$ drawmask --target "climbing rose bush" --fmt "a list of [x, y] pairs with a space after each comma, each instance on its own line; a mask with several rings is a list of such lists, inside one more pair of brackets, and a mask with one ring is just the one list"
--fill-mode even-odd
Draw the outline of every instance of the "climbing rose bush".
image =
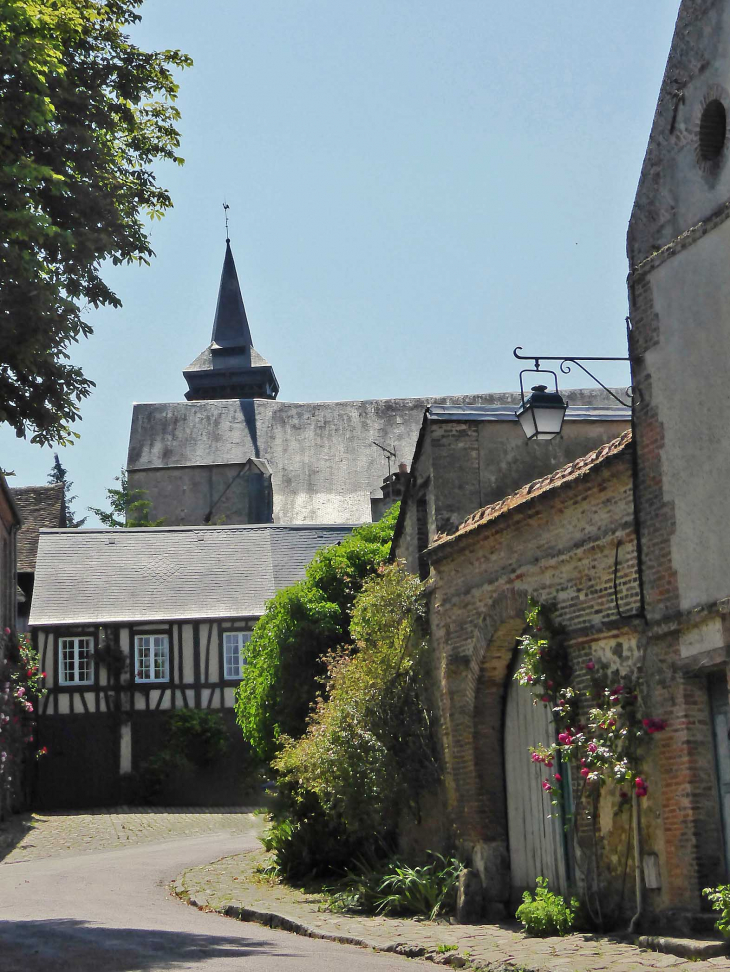
[[21, 797], [23, 764], [34, 757], [39, 758], [47, 752], [45, 747], [38, 749], [36, 745], [36, 716], [38, 704], [46, 693], [44, 686], [45, 673], [40, 670], [37, 652], [26, 634], [14, 635], [7, 627], [0, 639], [0, 658], [5, 659], [0, 665], [0, 820], [15, 808]]
[[[608, 683], [608, 672], [591, 659], [585, 666], [591, 677], [592, 686], [585, 695], [592, 701], [584, 723], [579, 716], [579, 691], [571, 685], [571, 674], [562, 637], [551, 629], [546, 612], [533, 602], [526, 615], [528, 629], [520, 640], [524, 658], [514, 677], [521, 684], [531, 688], [535, 704], [550, 705], [558, 732], [556, 742], [549, 746], [540, 745], [531, 748], [531, 760], [551, 768], [564, 762], [575, 765], [584, 786], [602, 787], [610, 783], [619, 785], [622, 804], [629, 801], [632, 786], [638, 797], [646, 797], [648, 790], [646, 778], [640, 771], [643, 746], [649, 736], [666, 729], [667, 723], [660, 718], [642, 717], [637, 677], [626, 675], [620, 682]], [[559, 769], [541, 785], [559, 803], [562, 793], [562, 778]]]

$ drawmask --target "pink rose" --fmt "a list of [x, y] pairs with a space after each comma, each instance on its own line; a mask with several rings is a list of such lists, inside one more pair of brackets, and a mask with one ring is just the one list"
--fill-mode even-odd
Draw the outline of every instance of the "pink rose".
[[555, 780], [559, 782], [562, 782], [562, 777], [560, 773], [555, 773], [554, 776]]
[[585, 767], [580, 770], [580, 775], [584, 777], [584, 778], [588, 776], [590, 771], [587, 767]]
[[590, 661], [586, 663], [586, 668], [588, 671], [592, 671], [595, 669], [595, 665], [594, 661], [590, 660]]

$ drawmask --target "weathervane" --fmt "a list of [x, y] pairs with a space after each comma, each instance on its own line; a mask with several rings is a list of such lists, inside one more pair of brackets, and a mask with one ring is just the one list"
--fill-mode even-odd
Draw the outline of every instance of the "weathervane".
[[225, 201], [223, 203], [223, 207], [225, 215], [226, 241], [228, 243], [230, 242], [229, 233], [229, 227], [228, 210], [230, 209], [230, 205]]

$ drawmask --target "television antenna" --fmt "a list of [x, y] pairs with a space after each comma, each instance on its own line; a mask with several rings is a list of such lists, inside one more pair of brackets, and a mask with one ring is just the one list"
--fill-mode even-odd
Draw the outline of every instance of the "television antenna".
[[391, 477], [391, 461], [395, 461], [397, 455], [394, 444], [391, 449], [382, 445], [374, 440], [371, 440], [374, 445], [382, 451], [387, 461], [388, 467], [388, 477]]

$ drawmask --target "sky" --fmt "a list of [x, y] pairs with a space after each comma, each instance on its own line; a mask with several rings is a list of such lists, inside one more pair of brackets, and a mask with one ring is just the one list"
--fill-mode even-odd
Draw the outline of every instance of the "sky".
[[[160, 165], [158, 180], [171, 191], [175, 208], [149, 230], [156, 256], [150, 267], [108, 267], [103, 274], [124, 305], [87, 314], [95, 333], [71, 352], [97, 387], [83, 407], [77, 443], [58, 451], [78, 496], [73, 511], [81, 517], [89, 506], [105, 506], [105, 492], [125, 463], [133, 402], [181, 401], [186, 387], [181, 372], [209, 342], [225, 245], [223, 199], [230, 205], [230, 238], [255, 347], [274, 365], [284, 401], [308, 401], [459, 394], [518, 389], [517, 344], [531, 354], [626, 355], [626, 231], [678, 8], [678, 0], [614, 0], [610, 3], [458, 0], [217, 0], [147, 0], [132, 40], [146, 49], [180, 49], [194, 57], [194, 66], [179, 75], [183, 167]], [[0, 467], [16, 471], [9, 485], [43, 484], [53, 463], [53, 451], [21, 440], [0, 426]], [[611, 385], [629, 384], [627, 365], [598, 365], [600, 379]], [[572, 373], [562, 387], [591, 384]]]

